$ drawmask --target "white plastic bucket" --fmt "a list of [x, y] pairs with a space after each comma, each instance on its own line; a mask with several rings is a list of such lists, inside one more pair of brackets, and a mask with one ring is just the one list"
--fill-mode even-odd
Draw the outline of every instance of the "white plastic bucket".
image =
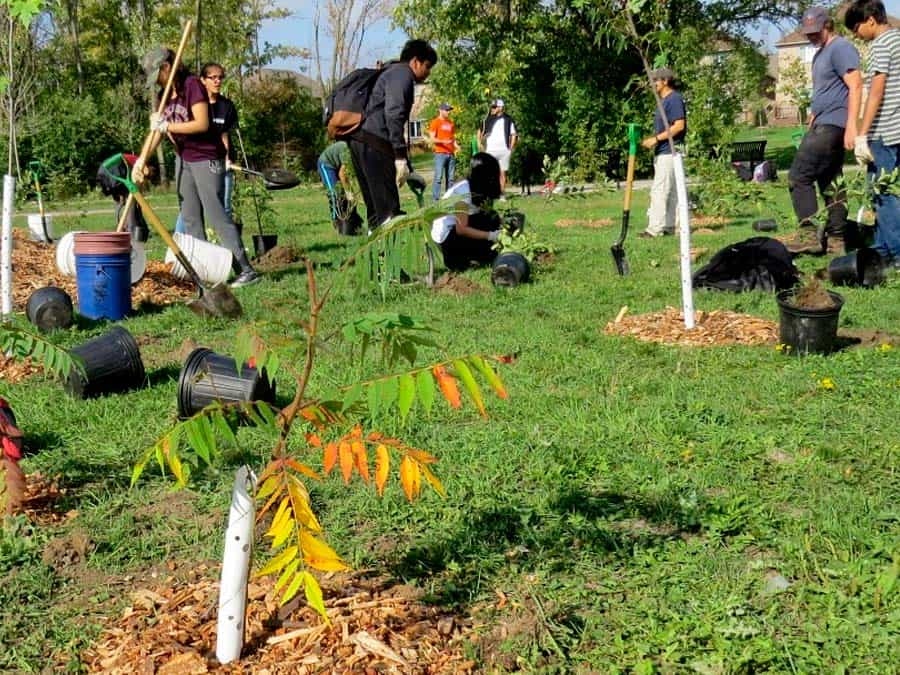
[[[44, 235], [44, 231], [40, 214], [29, 214], [27, 217], [28, 228], [32, 239], [36, 241], [49, 242]], [[52, 227], [52, 216], [47, 213], [44, 217], [47, 233], [52, 241], [54, 235]]]
[[55, 255], [57, 267], [61, 274], [71, 277], [76, 277], [76, 271], [74, 249], [74, 236], [82, 231], [72, 231], [62, 236], [56, 243], [56, 253]]
[[[212, 285], [226, 282], [231, 272], [233, 254], [228, 249], [190, 236], [184, 233], [174, 233], [173, 237], [180, 248], [203, 282]], [[165, 262], [171, 265], [171, 273], [179, 279], [190, 279], [188, 273], [178, 261], [170, 249], [166, 251]]]
[[[83, 231], [73, 231], [64, 235], [57, 241], [55, 258], [57, 267], [61, 274], [71, 277], [76, 277], [76, 265], [74, 249], [75, 235]], [[145, 273], [147, 260], [143, 244], [136, 242], [132, 242], [131, 255], [131, 285], [138, 283]]]

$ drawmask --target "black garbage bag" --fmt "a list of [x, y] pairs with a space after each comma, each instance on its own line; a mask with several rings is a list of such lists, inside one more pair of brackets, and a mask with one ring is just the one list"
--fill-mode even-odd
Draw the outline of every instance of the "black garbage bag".
[[693, 275], [693, 288], [708, 288], [736, 292], [740, 292], [752, 290], [777, 291], [793, 287], [799, 282], [799, 273], [793, 264], [791, 255], [782, 242], [768, 237], [754, 237], [728, 246], [716, 253], [708, 263]]

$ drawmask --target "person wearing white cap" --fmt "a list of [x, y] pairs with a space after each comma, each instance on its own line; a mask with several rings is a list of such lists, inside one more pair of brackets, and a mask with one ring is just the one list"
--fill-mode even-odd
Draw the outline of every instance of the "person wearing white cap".
[[[845, 151], [854, 148], [862, 91], [859, 53], [851, 43], [836, 33], [834, 22], [824, 8], [815, 6], [805, 10], [798, 28], [817, 49], [812, 59], [812, 78], [813, 86], [809, 126], [789, 170], [788, 185], [793, 206], [800, 228], [795, 237], [786, 243], [788, 250], [795, 254], [804, 253], [824, 254], [827, 249], [827, 233], [842, 234], [846, 223], [847, 211], [845, 194], [829, 192], [833, 180], [841, 175]], [[828, 210], [828, 225], [814, 223], [813, 218], [818, 211], [816, 185], [823, 194]]]
[[492, 102], [490, 112], [484, 121], [478, 135], [479, 144], [483, 146], [486, 152], [496, 158], [500, 166], [500, 176], [501, 196], [506, 186], [506, 174], [509, 169], [511, 155], [517, 142], [517, 131], [513, 118], [505, 113], [505, 105], [503, 100], [498, 98]]

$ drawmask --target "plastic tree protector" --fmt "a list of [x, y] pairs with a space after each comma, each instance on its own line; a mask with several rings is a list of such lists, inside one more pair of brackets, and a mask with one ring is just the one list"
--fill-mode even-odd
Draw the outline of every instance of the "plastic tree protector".
[[247, 591], [255, 518], [255, 503], [253, 497], [256, 486], [256, 476], [246, 464], [237, 470], [234, 483], [227, 527], [220, 583], [218, 608], [216, 657], [220, 663], [226, 664], [239, 659], [244, 641]]
[[12, 242], [12, 220], [16, 178], [6, 173], [3, 184], [2, 219], [2, 230], [0, 230], [0, 313], [7, 318], [12, 312], [12, 271], [11, 264]]
[[684, 323], [686, 329], [693, 329], [695, 325], [694, 318], [693, 293], [690, 250], [690, 220], [685, 171], [682, 155], [676, 151], [673, 155], [673, 165], [676, 182], [677, 206], [679, 215], [680, 229], [680, 262]]

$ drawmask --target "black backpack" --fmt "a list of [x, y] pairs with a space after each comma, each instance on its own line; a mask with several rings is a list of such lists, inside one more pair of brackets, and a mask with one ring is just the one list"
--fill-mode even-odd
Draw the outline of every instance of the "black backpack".
[[790, 288], [799, 282], [798, 270], [794, 267], [791, 255], [783, 243], [775, 239], [766, 237], [754, 237], [728, 246], [716, 253], [709, 262], [693, 275], [693, 287], [736, 292], [759, 290], [770, 292]]
[[327, 136], [332, 140], [345, 138], [361, 127], [364, 117], [369, 98], [377, 80], [385, 69], [360, 68], [345, 76], [336, 86], [326, 101], [323, 113], [323, 122], [327, 128]]

